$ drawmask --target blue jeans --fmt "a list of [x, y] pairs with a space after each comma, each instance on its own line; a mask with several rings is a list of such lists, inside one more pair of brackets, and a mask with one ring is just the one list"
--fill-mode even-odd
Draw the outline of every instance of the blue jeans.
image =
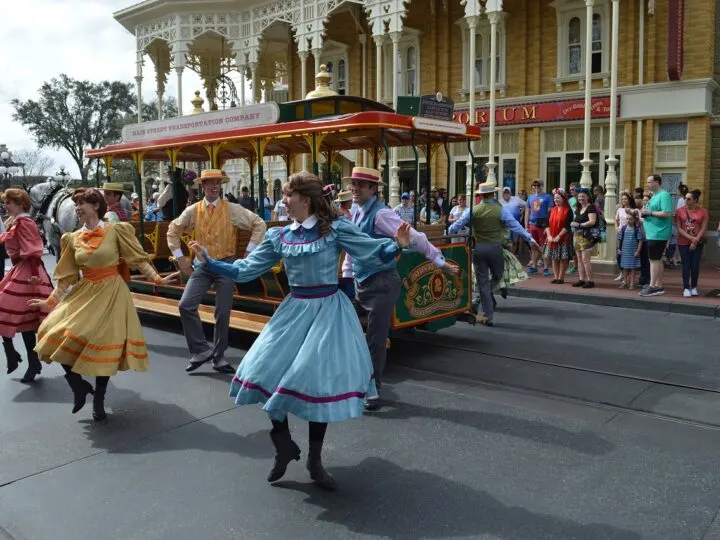
[[695, 250], [690, 250], [690, 245], [678, 245], [682, 263], [682, 271], [683, 289], [689, 289], [696, 288], [698, 283], [700, 267], [700, 263], [703, 249], [703, 245], [698, 245]]

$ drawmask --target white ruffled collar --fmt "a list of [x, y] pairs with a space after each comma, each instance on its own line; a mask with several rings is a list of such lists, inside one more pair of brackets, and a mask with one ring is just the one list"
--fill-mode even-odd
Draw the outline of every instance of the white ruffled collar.
[[[106, 223], [105, 221], [101, 219], [96, 227], [99, 227], [104, 230]], [[81, 230], [86, 231], [90, 231], [84, 223], [81, 229]]]
[[308, 229], [308, 230], [312, 228], [317, 224], [318, 220], [317, 216], [313, 214], [307, 218], [301, 223], [296, 220], [295, 219], [291, 225], [290, 223], [290, 230], [294, 231], [301, 227]]

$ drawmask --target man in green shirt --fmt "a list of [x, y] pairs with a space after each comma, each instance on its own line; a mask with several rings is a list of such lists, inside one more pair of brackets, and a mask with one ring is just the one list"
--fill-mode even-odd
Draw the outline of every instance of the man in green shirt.
[[641, 290], [640, 296], [658, 296], [664, 294], [662, 282], [664, 268], [662, 258], [664, 251], [672, 233], [672, 222], [674, 214], [672, 199], [669, 193], [662, 188], [662, 179], [660, 175], [655, 174], [647, 178], [647, 189], [653, 194], [647, 205], [640, 211], [644, 219], [643, 225], [648, 245], [648, 253], [650, 261], [650, 283], [648, 287]]

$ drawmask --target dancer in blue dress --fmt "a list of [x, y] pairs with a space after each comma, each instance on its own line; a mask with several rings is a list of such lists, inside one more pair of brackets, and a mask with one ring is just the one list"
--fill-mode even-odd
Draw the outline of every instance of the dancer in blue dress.
[[290, 177], [283, 189], [285, 203], [293, 224], [268, 230], [264, 240], [250, 255], [231, 264], [209, 258], [203, 247], [195, 243], [190, 245], [198, 259], [212, 271], [229, 277], [238, 282], [247, 282], [257, 278], [283, 259], [291, 291], [280, 306], [243, 359], [233, 379], [230, 394], [238, 405], [262, 403], [273, 424], [270, 435], [276, 450], [275, 462], [267, 480], [274, 483], [283, 476], [289, 463], [300, 458], [300, 450], [291, 437], [286, 416], [291, 413], [309, 422], [309, 448], [307, 468], [313, 481], [327, 489], [335, 489], [335, 481], [322, 465], [321, 452], [327, 424], [363, 415], [365, 398], [376, 396], [376, 390], [369, 350], [356, 312], [349, 298], [338, 290], [338, 259], [342, 250], [367, 264], [385, 264], [410, 244], [410, 227], [406, 224], [398, 230], [395, 243], [389, 239], [373, 239], [344, 217], [339, 217], [332, 201], [332, 191], [311, 173], [299, 173]]

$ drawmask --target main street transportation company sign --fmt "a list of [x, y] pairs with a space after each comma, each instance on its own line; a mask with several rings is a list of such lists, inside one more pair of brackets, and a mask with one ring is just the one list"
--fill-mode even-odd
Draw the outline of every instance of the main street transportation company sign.
[[128, 125], [123, 128], [122, 133], [123, 142], [128, 143], [142, 142], [171, 137], [178, 137], [210, 132], [220, 132], [246, 128], [275, 123], [279, 120], [279, 108], [276, 103], [270, 102], [239, 108], [234, 108], [154, 121]]

